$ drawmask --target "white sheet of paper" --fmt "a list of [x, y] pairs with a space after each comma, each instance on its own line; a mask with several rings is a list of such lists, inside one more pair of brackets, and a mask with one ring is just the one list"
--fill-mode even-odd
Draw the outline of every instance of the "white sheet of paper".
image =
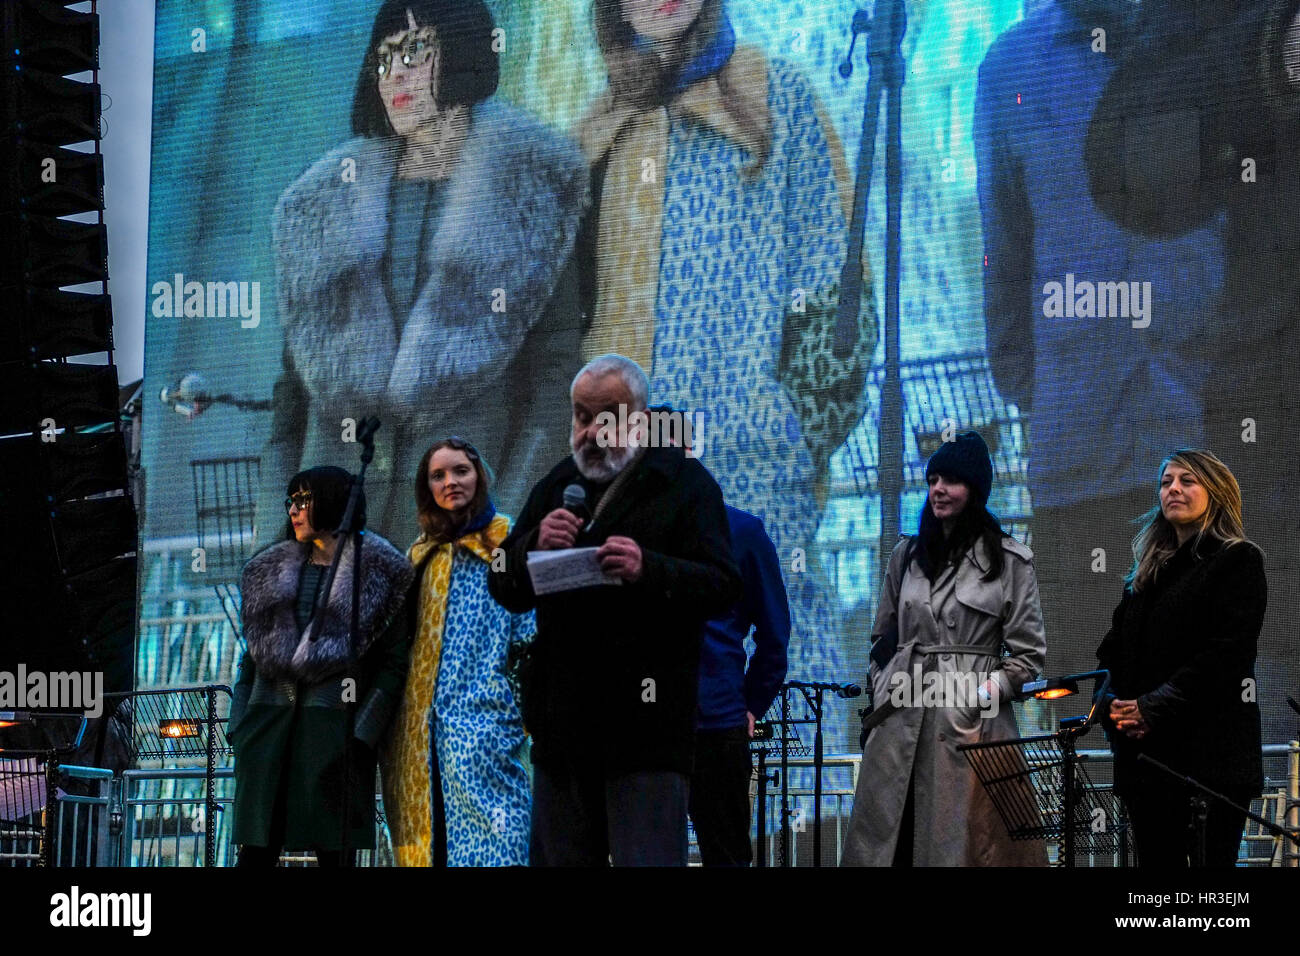
[[603, 584], [623, 584], [622, 579], [606, 574], [601, 571], [596, 555], [598, 547], [579, 548], [528, 552], [527, 563], [535, 594], [539, 595]]

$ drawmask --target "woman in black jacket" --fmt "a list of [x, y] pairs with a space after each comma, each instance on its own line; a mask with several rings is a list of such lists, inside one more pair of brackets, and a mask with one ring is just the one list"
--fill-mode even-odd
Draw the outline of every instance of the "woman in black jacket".
[[[1217, 791], [1243, 807], [1262, 789], [1260, 712], [1255, 699], [1254, 663], [1267, 595], [1262, 553], [1243, 533], [1240, 487], [1229, 469], [1210, 452], [1182, 449], [1167, 457], [1160, 468], [1159, 505], [1149, 513], [1133, 544], [1135, 561], [1109, 631], [1096, 652], [1102, 667], [1111, 670], [1113, 695], [1105, 718], [1115, 757], [1115, 787], [1126, 803], [1141, 866], [1185, 866], [1197, 860], [1190, 799], [1192, 791], [1137, 757], [1147, 755]], [[1232, 866], [1236, 860], [1245, 816], [1212, 800], [1205, 828], [1205, 866]]]

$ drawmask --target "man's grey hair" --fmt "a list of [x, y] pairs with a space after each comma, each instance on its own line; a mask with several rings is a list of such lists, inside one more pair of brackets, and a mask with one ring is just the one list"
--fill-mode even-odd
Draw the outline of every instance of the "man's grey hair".
[[618, 374], [630, 392], [634, 411], [645, 409], [649, 403], [649, 383], [646, 374], [638, 363], [624, 356], [614, 353], [607, 353], [590, 360], [575, 376], [571, 384], [571, 397], [578, 381], [586, 375], [591, 374], [599, 378], [609, 374]]

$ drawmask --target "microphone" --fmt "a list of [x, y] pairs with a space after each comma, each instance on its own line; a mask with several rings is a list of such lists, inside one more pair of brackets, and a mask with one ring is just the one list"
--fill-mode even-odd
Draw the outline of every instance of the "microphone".
[[859, 9], [854, 14], [851, 27], [852, 33], [850, 46], [843, 61], [839, 65], [838, 72], [842, 78], [847, 79], [851, 77], [854, 69], [852, 59], [858, 35], [864, 33], [869, 33], [871, 29], [871, 16], [868, 11]]
[[372, 416], [362, 420], [359, 424], [356, 439], [357, 442], [364, 445], [373, 443], [373, 436], [378, 431], [381, 426], [381, 421], [376, 417]]
[[564, 489], [564, 510], [587, 522], [582, 531], [590, 531], [591, 525], [595, 524], [595, 519], [586, 505], [586, 489], [577, 484], [573, 484]]
[[563, 492], [563, 507], [580, 518], [587, 518], [589, 514], [586, 503], [586, 491], [582, 486], [575, 483], [567, 486]]

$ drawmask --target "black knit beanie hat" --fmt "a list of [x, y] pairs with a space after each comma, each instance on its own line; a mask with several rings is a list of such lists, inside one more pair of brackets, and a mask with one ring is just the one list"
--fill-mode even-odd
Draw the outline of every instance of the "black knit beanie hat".
[[979, 432], [971, 431], [957, 436], [954, 441], [945, 441], [926, 463], [926, 481], [934, 474], [955, 478], [967, 484], [975, 498], [982, 504], [986, 504], [992, 489], [993, 469], [988, 447]]

